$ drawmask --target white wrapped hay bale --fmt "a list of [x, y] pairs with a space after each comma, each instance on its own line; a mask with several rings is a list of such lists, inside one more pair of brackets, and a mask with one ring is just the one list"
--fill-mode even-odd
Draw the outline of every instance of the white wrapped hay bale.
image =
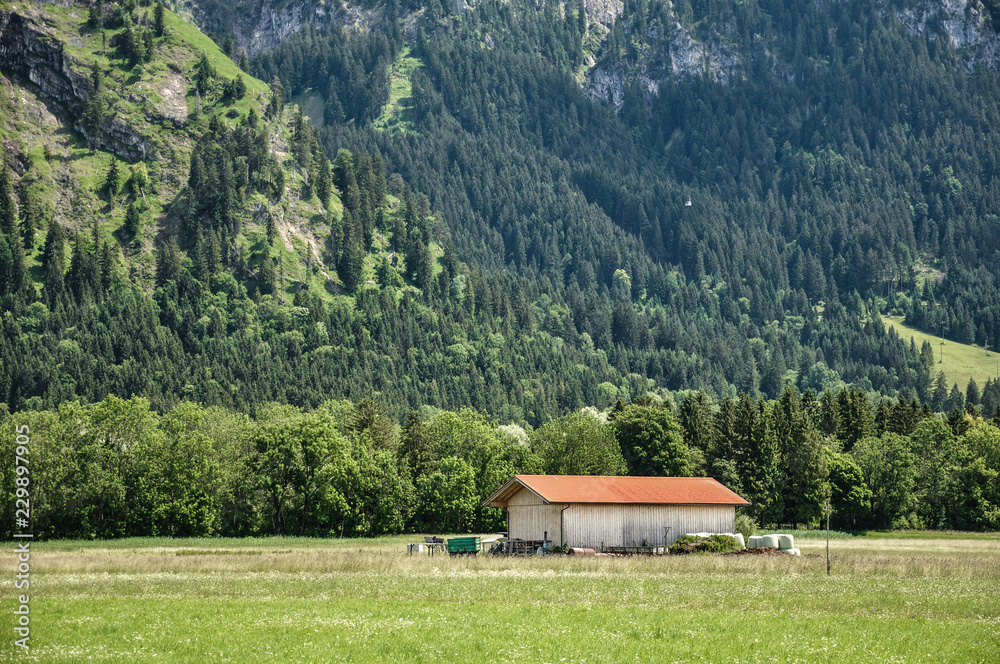
[[779, 548], [779, 544], [778, 535], [771, 534], [773, 535], [767, 535], [761, 536], [761, 542], [760, 546], [762, 547]]
[[749, 536], [749, 548], [753, 549], [762, 547], [761, 540], [764, 539], [760, 536]]
[[742, 533], [737, 533], [733, 536], [736, 541], [738, 551], [746, 548], [746, 544]]
[[792, 535], [784, 534], [777, 535], [778, 541], [778, 548], [782, 550], [788, 550], [794, 548], [794, 538]]
[[800, 556], [800, 550], [796, 548], [791, 548], [789, 549], [783, 549], [782, 552], [793, 556]]

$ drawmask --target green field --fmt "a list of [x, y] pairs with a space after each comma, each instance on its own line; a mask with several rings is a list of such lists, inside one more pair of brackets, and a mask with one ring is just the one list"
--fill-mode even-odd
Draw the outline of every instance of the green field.
[[[36, 543], [31, 560], [31, 653], [13, 653], [12, 638], [6, 637], [1, 651], [5, 661], [329, 662], [474, 661], [562, 662], [683, 661], [754, 662], [788, 661], [807, 662], [994, 662], [1000, 642], [1000, 540], [977, 537], [958, 539], [845, 539], [832, 541], [833, 576], [825, 576], [824, 541], [799, 541], [803, 556], [676, 556], [661, 558], [568, 557], [455, 559], [404, 554], [409, 536], [371, 540], [248, 539], [244, 540], [144, 540]], [[2, 614], [12, 621], [13, 591], [4, 594]], [[13, 555], [2, 557], [3, 575], [14, 578]]]
[[[988, 355], [982, 347], [963, 344], [932, 335], [902, 324], [903, 316], [881, 316], [884, 324], [895, 329], [898, 335], [905, 340], [913, 338], [919, 350], [924, 341], [929, 341], [934, 350], [935, 364], [932, 368], [932, 378], [939, 371], [944, 371], [950, 385], [957, 383], [960, 389], [964, 392], [970, 379], [974, 378], [980, 387], [989, 379], [996, 379], [1000, 370], [1000, 354], [991, 350]], [[943, 351], [943, 363], [941, 361]]]

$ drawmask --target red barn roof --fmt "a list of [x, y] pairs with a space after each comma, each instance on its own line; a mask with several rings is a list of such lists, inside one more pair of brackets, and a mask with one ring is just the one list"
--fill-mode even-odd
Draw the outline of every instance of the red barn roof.
[[539, 475], [516, 475], [492, 495], [484, 504], [499, 507], [506, 507], [511, 497], [523, 488], [532, 491], [547, 503], [675, 504], [748, 505], [747, 501], [714, 479], [705, 477], [630, 477], [606, 476]]

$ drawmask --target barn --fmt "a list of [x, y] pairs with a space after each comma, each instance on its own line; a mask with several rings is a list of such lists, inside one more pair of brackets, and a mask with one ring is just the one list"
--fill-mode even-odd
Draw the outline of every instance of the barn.
[[735, 508], [748, 502], [712, 478], [585, 476], [553, 475], [516, 475], [486, 500], [483, 505], [506, 508], [508, 516], [508, 536], [510, 540], [547, 540], [558, 545], [599, 549], [615, 546], [659, 546], [670, 543], [687, 533], [697, 532], [730, 533], [735, 531]]

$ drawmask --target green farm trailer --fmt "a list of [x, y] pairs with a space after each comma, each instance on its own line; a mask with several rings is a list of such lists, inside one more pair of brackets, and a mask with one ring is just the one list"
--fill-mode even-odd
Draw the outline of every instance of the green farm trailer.
[[448, 538], [447, 543], [447, 550], [451, 556], [462, 555], [469, 555], [476, 556], [481, 546], [481, 538], [478, 536], [469, 536], [467, 537]]

